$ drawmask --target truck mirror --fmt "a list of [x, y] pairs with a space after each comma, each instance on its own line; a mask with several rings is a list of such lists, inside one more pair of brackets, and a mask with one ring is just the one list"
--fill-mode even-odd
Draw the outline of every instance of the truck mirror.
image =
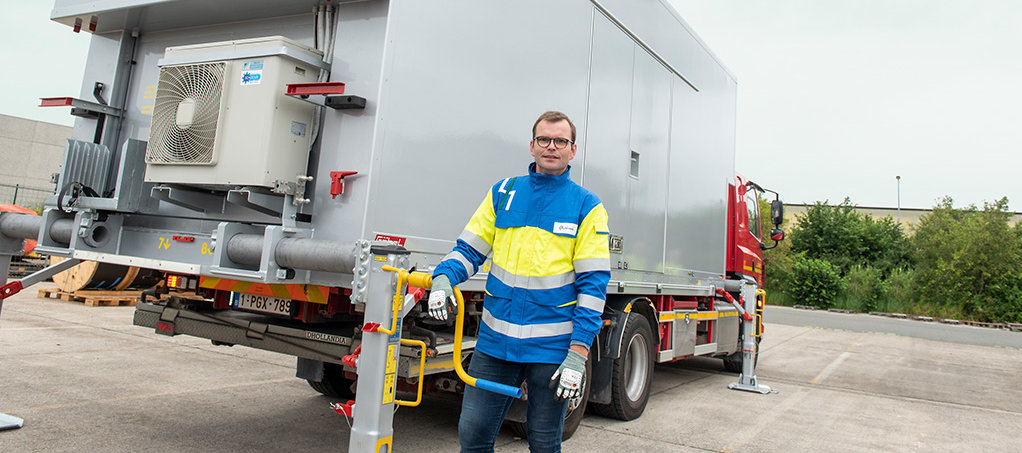
[[785, 236], [785, 232], [781, 229], [779, 228], [775, 228], [771, 230], [771, 234], [770, 238], [775, 241], [775, 242], [784, 240]]
[[[760, 242], [760, 250], [769, 250], [775, 248], [779, 245], [779, 241], [784, 240], [785, 236], [785, 232], [779, 228], [773, 228], [770, 233], [770, 239], [774, 241], [773, 245], [768, 246]], [[779, 203], [779, 201], [775, 201], [775, 203]]]
[[783, 221], [784, 215], [784, 211], [783, 202], [778, 199], [774, 199], [776, 200], [771, 201], [771, 219], [775, 227], [781, 225]]

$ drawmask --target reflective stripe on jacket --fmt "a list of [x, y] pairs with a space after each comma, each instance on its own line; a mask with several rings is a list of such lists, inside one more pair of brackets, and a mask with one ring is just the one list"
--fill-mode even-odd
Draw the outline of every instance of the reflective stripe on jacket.
[[466, 281], [492, 254], [477, 349], [491, 356], [509, 361], [533, 363], [561, 363], [572, 341], [590, 345], [599, 331], [610, 274], [607, 213], [598, 197], [569, 179], [570, 166], [561, 176], [539, 175], [531, 164], [529, 175], [502, 180], [493, 186], [477, 209], [460, 236], [455, 247], [435, 269], [434, 275], [445, 274], [454, 285]]

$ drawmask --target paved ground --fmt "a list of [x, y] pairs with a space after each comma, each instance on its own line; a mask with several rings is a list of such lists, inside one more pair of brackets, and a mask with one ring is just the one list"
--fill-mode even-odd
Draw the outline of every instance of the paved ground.
[[[796, 321], [796, 325], [768, 324], [760, 358], [759, 379], [781, 391], [767, 396], [727, 390], [735, 376], [722, 372], [719, 360], [698, 359], [657, 367], [654, 392], [644, 416], [634, 422], [622, 422], [590, 415], [565, 447], [566, 451], [624, 452], [763, 451], [1022, 451], [1017, 436], [1022, 427], [1022, 352], [1016, 349], [945, 342], [880, 333], [844, 331], [810, 326], [822, 324]], [[221, 451], [346, 450], [348, 429], [344, 419], [327, 408], [330, 401], [293, 377], [293, 358], [244, 348], [215, 347], [197, 338], [156, 336], [148, 329], [131, 326], [131, 307], [93, 307], [32, 297], [36, 291], [29, 290], [4, 302], [0, 328], [0, 411], [26, 419], [23, 429], [0, 432], [0, 451]], [[401, 408], [396, 415], [396, 446], [397, 451], [456, 452], [457, 401], [432, 397], [419, 408]], [[527, 444], [503, 429], [498, 441], [498, 452], [527, 452]], [[784, 309], [770, 306], [766, 315], [784, 318]]]

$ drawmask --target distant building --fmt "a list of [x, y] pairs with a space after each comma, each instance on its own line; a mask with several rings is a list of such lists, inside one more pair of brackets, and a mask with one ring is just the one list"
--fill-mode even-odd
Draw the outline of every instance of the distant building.
[[0, 183], [0, 204], [14, 203], [32, 209], [41, 208], [47, 196], [54, 192], [55, 184], [51, 182], [51, 175], [59, 171], [67, 139], [71, 137], [71, 127], [0, 114]]
[[[902, 225], [909, 229], [919, 223], [921, 217], [932, 212], [932, 209], [909, 208], [900, 208], [900, 218]], [[857, 212], [868, 214], [877, 219], [880, 219], [888, 216], [895, 220], [899, 218], [898, 209], [893, 207], [876, 207], [856, 206]], [[789, 204], [785, 203], [785, 224], [794, 223], [797, 215], [805, 214], [808, 204]], [[1015, 212], [1010, 222], [1013, 225], [1022, 220], [1022, 212]]]

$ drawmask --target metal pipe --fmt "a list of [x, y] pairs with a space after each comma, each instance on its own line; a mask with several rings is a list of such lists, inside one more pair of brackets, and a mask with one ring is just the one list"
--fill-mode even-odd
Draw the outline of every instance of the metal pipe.
[[58, 219], [51, 224], [49, 231], [50, 238], [59, 243], [64, 244], [70, 244], [72, 235], [74, 230], [74, 221], [71, 219]]
[[356, 262], [356, 248], [353, 242], [332, 241], [298, 238], [284, 238], [277, 244], [275, 251], [275, 259], [278, 266], [286, 268], [320, 271], [348, 273], [352, 272]]
[[[25, 214], [15, 213], [3, 213], [0, 217], [0, 235], [16, 239], [38, 239], [40, 230], [43, 225], [43, 217]], [[71, 219], [58, 219], [50, 226], [49, 235], [54, 241], [63, 244], [69, 244], [73, 233], [74, 221]]]
[[259, 266], [262, 252], [263, 240], [263, 236], [256, 234], [236, 234], [228, 240], [226, 252], [229, 259], [235, 263]]
[[[284, 238], [278, 242], [274, 251], [274, 258], [278, 266], [286, 268], [332, 272], [351, 273], [355, 263], [355, 243], [301, 238]], [[231, 237], [227, 243], [227, 255], [230, 260], [240, 264], [253, 265], [260, 265], [264, 241], [264, 236], [256, 234], [238, 234]]]
[[14, 239], [37, 238], [42, 225], [42, 217], [27, 214], [5, 213], [0, 216], [0, 234]]

